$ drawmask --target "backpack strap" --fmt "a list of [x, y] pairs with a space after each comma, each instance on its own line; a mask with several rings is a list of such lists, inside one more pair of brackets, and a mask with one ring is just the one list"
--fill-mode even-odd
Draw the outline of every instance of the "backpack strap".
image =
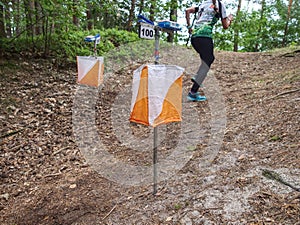
[[218, 0], [219, 6], [219, 16], [222, 20], [223, 19], [222, 12], [222, 5], [220, 0]]
[[216, 16], [219, 20], [219, 18], [223, 19], [222, 16], [222, 5], [220, 1], [221, 0], [218, 0], [218, 8], [216, 5], [216, 0], [212, 0], [214, 7], [214, 9], [216, 13]]

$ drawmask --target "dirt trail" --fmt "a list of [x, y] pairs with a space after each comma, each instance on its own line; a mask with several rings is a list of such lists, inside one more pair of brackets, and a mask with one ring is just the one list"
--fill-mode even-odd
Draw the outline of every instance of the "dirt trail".
[[[38, 60], [34, 61], [20, 60], [1, 60], [0, 81], [1, 96], [0, 136], [0, 224], [7, 225], [43, 224], [47, 225], [104, 224], [300, 224], [300, 193], [281, 183], [263, 176], [262, 171], [268, 169], [277, 172], [285, 180], [296, 187], [300, 188], [300, 107], [300, 54], [268, 53], [248, 53], [216, 52], [216, 59], [202, 89], [208, 98], [208, 102], [196, 103], [186, 103], [185, 95], [190, 87], [190, 77], [197, 67], [199, 59], [192, 50], [173, 49], [162, 53], [161, 63], [178, 64], [186, 69], [183, 85], [183, 121], [196, 121], [196, 124], [189, 124], [190, 128], [196, 127], [198, 133], [191, 135], [193, 146], [181, 140], [179, 130], [189, 129], [179, 123], [169, 124], [160, 128], [159, 160], [166, 159], [178, 145], [184, 146], [189, 158], [186, 163], [173, 174], [159, 183], [159, 196], [152, 196], [152, 184], [125, 186], [120, 182], [109, 179], [109, 167], [106, 176], [95, 171], [81, 151], [82, 143], [78, 143], [76, 137], [81, 132], [80, 126], [74, 127], [74, 115], [77, 103], [79, 107], [95, 100], [94, 108], [96, 133], [107, 151], [117, 159], [130, 165], [148, 167], [152, 165], [152, 129], [134, 124], [122, 123], [129, 110], [132, 73], [141, 63], [131, 64], [106, 78], [105, 84], [101, 90], [79, 88], [76, 82], [76, 67], [58, 70], [49, 62]], [[79, 101], [73, 98], [82, 93], [88, 95]], [[98, 164], [98, 169], [105, 168]]]

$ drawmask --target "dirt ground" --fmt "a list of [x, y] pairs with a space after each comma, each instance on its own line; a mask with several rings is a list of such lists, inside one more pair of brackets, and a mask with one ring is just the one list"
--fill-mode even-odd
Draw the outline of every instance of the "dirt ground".
[[[186, 153], [175, 168], [167, 171], [165, 175], [159, 172], [158, 195], [153, 195], [153, 188], [149, 174], [139, 176], [125, 171], [124, 175], [114, 176], [128, 167], [152, 169], [152, 128], [128, 122], [130, 106], [130, 94], [133, 71], [141, 65], [142, 61], [128, 63], [105, 78], [104, 86], [98, 89], [81, 86], [76, 83], [77, 72], [76, 65], [72, 67], [58, 68], [52, 62], [28, 58], [12, 59], [1, 59], [0, 80], [0, 113], [0, 225], [20, 225], [43, 224], [47, 225], [122, 224], [300, 224], [300, 103], [300, 51], [265, 53], [249, 53], [215, 52], [216, 59], [201, 91], [209, 98], [206, 102], [187, 102], [185, 97], [191, 84], [190, 76], [196, 71], [199, 61], [193, 50], [176, 48], [169, 51], [162, 51], [161, 63], [175, 64], [186, 68], [183, 79], [183, 121], [160, 126], [159, 131], [158, 161], [166, 159], [177, 149]], [[100, 158], [103, 149], [120, 162], [120, 171], [114, 163], [108, 164], [109, 157]], [[290, 186], [271, 178], [266, 171], [276, 172]], [[91, 131], [97, 140], [93, 142], [85, 135]], [[93, 124], [85, 123], [85, 118]]]

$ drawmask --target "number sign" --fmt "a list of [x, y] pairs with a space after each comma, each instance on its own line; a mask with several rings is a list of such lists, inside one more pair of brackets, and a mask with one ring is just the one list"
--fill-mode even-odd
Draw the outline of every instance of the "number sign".
[[139, 36], [140, 38], [149, 39], [154, 39], [155, 35], [154, 26], [143, 23], [140, 24], [139, 32]]

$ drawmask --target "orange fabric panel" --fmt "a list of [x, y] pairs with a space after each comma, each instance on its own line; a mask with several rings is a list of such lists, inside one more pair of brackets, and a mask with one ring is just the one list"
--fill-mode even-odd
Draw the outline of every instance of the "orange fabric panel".
[[182, 108], [182, 76], [180, 76], [171, 86], [168, 91], [166, 98], [164, 99], [162, 111], [160, 115], [156, 118], [153, 125], [154, 127], [165, 123], [181, 121], [182, 120], [181, 116]]
[[133, 122], [140, 123], [149, 126], [148, 113], [148, 68], [146, 65], [141, 72], [140, 81], [138, 93], [136, 101], [130, 116], [130, 121]]
[[99, 82], [99, 78], [98, 76], [100, 67], [100, 63], [98, 60], [93, 67], [91, 69], [79, 82], [81, 84], [85, 84], [91, 86], [97, 87], [101, 84]]
[[99, 77], [100, 75], [99, 80], [99, 85], [103, 83], [104, 79], [104, 63], [102, 63], [101, 66], [100, 70], [100, 74]]

